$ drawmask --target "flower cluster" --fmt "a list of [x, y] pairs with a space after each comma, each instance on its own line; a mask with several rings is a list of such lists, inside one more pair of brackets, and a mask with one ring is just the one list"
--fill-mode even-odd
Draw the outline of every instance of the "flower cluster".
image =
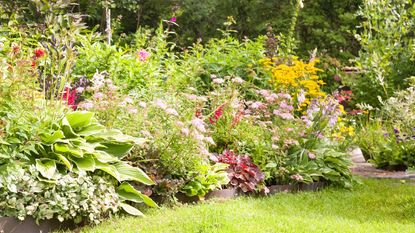
[[289, 93], [294, 96], [297, 96], [300, 92], [305, 91], [303, 94], [305, 99], [302, 101], [301, 105], [304, 106], [308, 105], [312, 99], [325, 96], [325, 93], [321, 91], [321, 87], [324, 83], [316, 73], [323, 71], [315, 67], [315, 64], [319, 61], [316, 59], [307, 63], [299, 60], [295, 56], [290, 62], [284, 63], [276, 65], [273, 59], [266, 59], [262, 61], [263, 65], [271, 72], [272, 76], [271, 82], [275, 89], [280, 92], [284, 92]]

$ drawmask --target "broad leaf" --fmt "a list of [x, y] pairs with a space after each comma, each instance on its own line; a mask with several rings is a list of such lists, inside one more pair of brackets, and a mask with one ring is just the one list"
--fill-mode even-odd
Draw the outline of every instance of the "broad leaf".
[[50, 179], [52, 179], [55, 173], [56, 169], [56, 164], [54, 160], [47, 159], [39, 160], [41, 159], [36, 159], [36, 167], [43, 177]]
[[57, 153], [66, 153], [71, 155], [75, 157], [82, 158], [83, 156], [83, 151], [80, 149], [72, 147], [70, 144], [64, 144], [56, 143], [58, 144], [54, 144], [54, 151]]
[[122, 181], [120, 177], [120, 174], [117, 169], [114, 165], [111, 165], [107, 163], [103, 163], [97, 160], [95, 160], [95, 168], [103, 171], [107, 173], [112, 176], [120, 182]]
[[144, 216], [144, 214], [140, 211], [134, 207], [125, 203], [120, 203], [120, 205], [123, 209], [126, 212], [131, 215], [138, 216]]
[[79, 170], [88, 171], [93, 171], [96, 169], [95, 165], [95, 161], [93, 157], [91, 155], [87, 155], [82, 158], [78, 158], [72, 157], [71, 159], [77, 166]]
[[158, 207], [158, 205], [149, 197], [143, 194], [128, 183], [127, 182], [123, 182], [117, 189], [118, 196], [125, 200], [132, 201], [137, 203], [141, 203], [143, 202], [147, 205], [151, 207]]
[[76, 131], [84, 127], [86, 127], [90, 125], [94, 114], [93, 112], [81, 111], [74, 111], [76, 112], [71, 112], [66, 114], [65, 118], [66, 118], [69, 124], [72, 128], [72, 129]]
[[102, 147], [96, 149], [103, 151], [120, 159], [121, 159], [128, 154], [131, 150], [133, 146], [133, 144], [131, 143], [126, 143], [120, 142], [122, 143], [116, 142], [112, 142], [108, 143], [101, 143]]
[[120, 162], [116, 164], [115, 165], [115, 166], [120, 175], [120, 177], [121, 181], [130, 180], [132, 180], [140, 182], [147, 185], [154, 185], [154, 182], [149, 178], [145, 172], [140, 169], [136, 167], [133, 167], [124, 162]]
[[50, 144], [55, 142], [60, 139], [63, 139], [65, 136], [63, 132], [64, 131], [58, 130], [51, 134], [43, 134], [41, 137], [42, 141], [47, 144]]
[[94, 125], [89, 125], [89, 126], [82, 129], [83, 130], [78, 131], [78, 134], [85, 137], [100, 133], [106, 130], [105, 126], [98, 124], [92, 124]]
[[68, 169], [70, 172], [72, 169], [72, 164], [64, 155], [55, 153], [54, 154]]

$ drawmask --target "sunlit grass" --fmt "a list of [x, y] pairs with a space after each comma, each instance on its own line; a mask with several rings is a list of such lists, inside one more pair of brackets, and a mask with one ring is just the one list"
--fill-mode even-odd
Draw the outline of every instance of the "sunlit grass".
[[241, 232], [245, 233], [256, 232], [354, 232], [415, 232], [415, 187], [411, 184], [403, 184], [398, 181], [380, 180], [363, 180], [363, 184], [351, 191], [341, 189], [331, 188], [318, 192], [311, 192], [291, 194], [285, 193], [263, 198], [243, 198], [222, 202], [211, 202], [190, 206], [184, 206], [173, 208], [164, 208], [148, 211], [145, 217], [141, 218], [128, 217], [111, 219], [95, 227], [82, 229], [82, 232], [152, 232], [187, 232], [191, 233], [200, 232]]

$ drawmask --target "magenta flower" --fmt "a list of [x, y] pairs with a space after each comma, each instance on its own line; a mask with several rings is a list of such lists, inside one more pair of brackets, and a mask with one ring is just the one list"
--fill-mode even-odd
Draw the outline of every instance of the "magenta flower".
[[150, 56], [150, 53], [145, 50], [146, 49], [142, 49], [138, 51], [137, 55], [140, 61], [143, 62], [147, 60]]
[[177, 20], [177, 18], [176, 17], [172, 17], [170, 20], [170, 21], [175, 23]]

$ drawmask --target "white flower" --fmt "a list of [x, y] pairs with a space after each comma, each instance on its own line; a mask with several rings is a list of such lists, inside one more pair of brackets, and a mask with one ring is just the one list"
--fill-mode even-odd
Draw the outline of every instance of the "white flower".
[[142, 101], [138, 103], [139, 106], [143, 108], [146, 108], [147, 106], [148, 105], [144, 102]]
[[127, 96], [124, 100], [125, 103], [131, 103], [129, 104], [133, 103], [133, 102], [132, 98], [128, 97]]
[[232, 81], [232, 82], [237, 84], [241, 84], [245, 81], [239, 77], [235, 77], [237, 78], [233, 78]]
[[224, 83], [224, 79], [218, 78], [214, 79], [211, 81], [216, 84], [223, 84]]

